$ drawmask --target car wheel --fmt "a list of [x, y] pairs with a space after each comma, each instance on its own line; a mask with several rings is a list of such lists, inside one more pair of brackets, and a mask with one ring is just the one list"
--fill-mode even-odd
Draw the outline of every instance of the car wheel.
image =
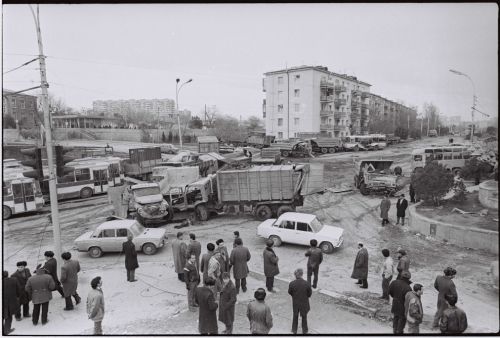
[[255, 214], [258, 220], [263, 221], [268, 219], [272, 217], [272, 211], [270, 207], [266, 205], [261, 205], [257, 207], [255, 211]]
[[285, 150], [284, 152], [283, 150], [282, 156], [285, 157], [289, 157], [290, 156], [290, 152]]
[[363, 182], [362, 182], [359, 187], [360, 191], [362, 195], [369, 195], [370, 193], [369, 189], [367, 188], [365, 183]]
[[208, 211], [205, 205], [201, 204], [201, 205], [196, 206], [195, 211], [197, 219], [201, 221], [205, 221], [208, 220], [208, 215], [209, 217]]
[[147, 243], [143, 245], [142, 250], [144, 254], [148, 255], [152, 255], [156, 253], [157, 249], [157, 247], [152, 243]]
[[329, 242], [322, 242], [320, 245], [320, 249], [321, 249], [323, 253], [329, 254], [333, 252], [334, 250], [334, 249], [333, 245]]
[[292, 206], [286, 205], [281, 205], [277, 210], [277, 217], [281, 216], [284, 213], [289, 212], [293, 212], [294, 210]]
[[85, 187], [87, 188], [83, 188], [80, 192], [80, 197], [81, 199], [90, 198], [93, 194], [93, 192], [91, 188]]
[[102, 256], [103, 252], [102, 252], [101, 248], [95, 246], [90, 248], [89, 248], [88, 252], [90, 257], [94, 258], [98, 258]]
[[8, 219], [12, 216], [12, 212], [10, 207], [4, 205], [2, 209], [2, 212], [3, 220], [7, 220]]
[[272, 235], [268, 238], [271, 240], [272, 240], [274, 244], [272, 244], [276, 247], [281, 246], [282, 242], [281, 238], [280, 237], [275, 235]]
[[396, 166], [394, 169], [394, 174], [398, 176], [401, 176], [402, 174], [402, 168], [400, 166]]
[[337, 150], [333, 147], [331, 148], [329, 148], [329, 153], [335, 153], [336, 151]]
[[328, 148], [325, 147], [321, 148], [322, 155], [323, 154], [329, 153], [328, 152]]

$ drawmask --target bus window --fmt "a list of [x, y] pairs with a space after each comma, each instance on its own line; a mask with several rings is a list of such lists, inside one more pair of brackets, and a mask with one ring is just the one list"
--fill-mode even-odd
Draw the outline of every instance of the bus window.
[[451, 160], [452, 158], [452, 149], [446, 148], [444, 149], [443, 150], [443, 159], [446, 160]]
[[86, 181], [91, 179], [90, 173], [90, 169], [88, 168], [81, 168], [83, 169], [79, 169], [75, 170], [75, 173], [76, 181]]
[[[455, 151], [453, 153], [453, 159], [462, 159], [463, 156], [462, 153], [461, 149], [455, 149]], [[458, 150], [460, 151], [457, 151]]]
[[430, 154], [434, 153], [434, 150], [432, 149], [425, 149], [424, 152], [426, 153], [430, 153]]
[[3, 196], [6, 196], [10, 194], [10, 190], [8, 184], [7, 186], [5, 182], [3, 182], [2, 186]]
[[415, 160], [413, 161], [422, 161], [422, 155], [414, 155], [413, 159]]

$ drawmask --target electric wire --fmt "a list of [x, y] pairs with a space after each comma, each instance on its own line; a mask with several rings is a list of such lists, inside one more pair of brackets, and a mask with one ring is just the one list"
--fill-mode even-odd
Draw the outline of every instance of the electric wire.
[[17, 67], [5, 72], [3, 72], [3, 76], [4, 75], [8, 73], [12, 72], [29, 64], [40, 59], [39, 58], [38, 56], [37, 58], [35, 58], [31, 60], [24, 63]]

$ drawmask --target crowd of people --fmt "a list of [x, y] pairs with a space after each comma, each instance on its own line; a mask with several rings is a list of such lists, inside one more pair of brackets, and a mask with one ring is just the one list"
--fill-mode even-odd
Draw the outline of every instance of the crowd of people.
[[[187, 304], [189, 311], [199, 312], [198, 328], [199, 334], [219, 334], [218, 322], [224, 323], [225, 328], [221, 334], [232, 334], [235, 317], [235, 306], [240, 292], [247, 292], [248, 263], [252, 257], [236, 230], [230, 254], [222, 238], [206, 245], [207, 252], [202, 255], [202, 246], [193, 232], [189, 234], [189, 243], [183, 242], [184, 232], [178, 232], [172, 243], [172, 256], [177, 279], [186, 285], [187, 292]], [[17, 271], [10, 276], [7, 271], [3, 271], [3, 334], [7, 335], [14, 331], [12, 324], [13, 315], [18, 321], [30, 317], [34, 326], [38, 324], [41, 309], [41, 322], [44, 326], [48, 321], [49, 304], [53, 291], [57, 291], [65, 300], [65, 311], [74, 310], [73, 297], [77, 306], [82, 301], [77, 292], [80, 264], [68, 252], [62, 253], [61, 279], [57, 273], [57, 262], [52, 251], [45, 251], [45, 265], [39, 264], [32, 276], [25, 261], [17, 262]], [[415, 283], [411, 288], [410, 259], [404, 249], [397, 249], [398, 263], [394, 263], [388, 249], [382, 249], [382, 299], [389, 301], [392, 296], [393, 330], [394, 334], [403, 334], [406, 324], [408, 333], [418, 333], [424, 315], [421, 298], [424, 291], [422, 284]], [[309, 332], [307, 318], [310, 308], [309, 299], [318, 285], [319, 268], [323, 260], [323, 254], [316, 240], [312, 239], [309, 247], [304, 254], [307, 258], [307, 280], [303, 279], [304, 271], [298, 267], [294, 272], [295, 279], [289, 283], [288, 292], [292, 299], [292, 333], [297, 334], [300, 315], [302, 334]], [[262, 254], [263, 271], [265, 276], [265, 289], [261, 287], [254, 291], [254, 300], [248, 304], [246, 314], [249, 321], [249, 334], [268, 334], [273, 326], [272, 312], [265, 300], [267, 292], [275, 294], [274, 279], [279, 273], [279, 258], [273, 248], [274, 242], [268, 239]], [[467, 316], [457, 305], [457, 292], [453, 280], [457, 273], [455, 269], [447, 266], [443, 275], [436, 278], [434, 286], [439, 293], [437, 301], [437, 310], [434, 316], [433, 327], [439, 328], [444, 333], [463, 333], [467, 327]], [[96, 276], [90, 283], [91, 288], [87, 298], [87, 315], [94, 323], [94, 334], [102, 335], [102, 321], [104, 317], [104, 298], [102, 290], [102, 277]], [[361, 288], [368, 289], [368, 267], [369, 253], [362, 243], [358, 243], [358, 251], [351, 276]], [[135, 271], [139, 266], [133, 239], [130, 235], [122, 245], [128, 282], [136, 282]], [[33, 302], [33, 313], [29, 313], [29, 302]]]

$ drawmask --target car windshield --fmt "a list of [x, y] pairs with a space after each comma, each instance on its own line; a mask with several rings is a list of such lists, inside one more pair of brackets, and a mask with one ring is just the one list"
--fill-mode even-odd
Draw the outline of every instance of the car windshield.
[[310, 223], [310, 225], [314, 232], [318, 232], [322, 229], [324, 225], [316, 218], [314, 218]]
[[134, 237], [138, 236], [144, 232], [145, 228], [140, 224], [136, 222], [130, 227], [130, 230], [134, 236]]
[[152, 195], [160, 194], [160, 190], [159, 187], [150, 187], [146, 188], [143, 188], [134, 190], [134, 194], [136, 197], [140, 197]]

